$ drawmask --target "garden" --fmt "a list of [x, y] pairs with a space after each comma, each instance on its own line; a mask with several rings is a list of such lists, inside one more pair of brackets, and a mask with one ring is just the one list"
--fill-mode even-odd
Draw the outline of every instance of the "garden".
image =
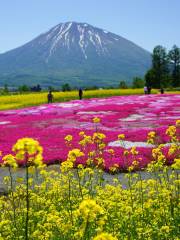
[[[171, 239], [178, 240], [180, 235], [179, 226], [179, 187], [180, 151], [179, 143], [180, 137], [180, 95], [176, 94], [153, 95], [116, 96], [105, 98], [96, 98], [49, 104], [25, 108], [4, 111], [0, 111], [1, 167], [7, 169], [7, 175], [4, 179], [4, 183], [7, 189], [7, 193], [0, 197], [0, 239], [60, 239], [64, 240], [75, 239], [105, 240], [130, 239]], [[125, 186], [117, 176], [125, 172], [126, 184]], [[19, 168], [23, 169], [25, 177], [19, 177], [16, 173]], [[53, 164], [58, 167], [58, 171], [50, 170], [48, 166]], [[149, 174], [147, 179], [142, 178], [142, 172]], [[111, 175], [111, 180], [107, 181], [107, 174]]]
[[[139, 167], [144, 168], [151, 159], [151, 152], [153, 147], [157, 144], [165, 144], [163, 150], [169, 164], [173, 161], [173, 156], [168, 156], [169, 138], [166, 133], [167, 126], [175, 124], [180, 114], [180, 95], [139, 95], [135, 96], [120, 96], [116, 97], [87, 99], [82, 101], [78, 100], [62, 103], [47, 104], [39, 106], [15, 110], [0, 111], [0, 124], [1, 130], [0, 134], [1, 142], [1, 147], [3, 154], [7, 154], [11, 152], [11, 146], [19, 139], [25, 137], [33, 138], [39, 141], [44, 150], [43, 156], [45, 164], [50, 164], [65, 161], [68, 153], [71, 148], [79, 148], [84, 150], [85, 156], [81, 158], [79, 163], [85, 164], [87, 159], [88, 152], [95, 150], [96, 144], [92, 143], [92, 139], [96, 138], [97, 132], [101, 132], [103, 140], [107, 146], [102, 145], [104, 166], [107, 171], [115, 164], [119, 165], [119, 170], [124, 170], [131, 164], [133, 159], [129, 153], [128, 160], [123, 158], [124, 149], [129, 149], [134, 146], [140, 153], [136, 156], [141, 159]], [[147, 143], [147, 137], [149, 132], [154, 132], [155, 145], [151, 143]], [[100, 121], [96, 123], [96, 129], [93, 122], [93, 118], [100, 118]], [[67, 144], [68, 140], [67, 135], [71, 135], [71, 143], [72, 147]], [[85, 145], [89, 145], [84, 149]]]

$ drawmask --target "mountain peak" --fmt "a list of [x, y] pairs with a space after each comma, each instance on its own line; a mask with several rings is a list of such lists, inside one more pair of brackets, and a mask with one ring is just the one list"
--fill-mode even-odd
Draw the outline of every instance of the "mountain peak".
[[108, 54], [108, 48], [106, 47], [110, 42], [117, 41], [121, 38], [114, 34], [106, 35], [110, 32], [97, 28], [96, 28], [91, 25], [86, 23], [71, 22], [67, 22], [65, 23], [61, 23], [52, 28], [47, 32], [45, 34], [41, 35], [42, 39], [42, 44], [44, 44], [44, 40], [49, 41], [50, 43], [49, 54], [47, 58], [47, 61], [55, 52], [58, 48], [59, 47], [66, 47], [68, 51], [71, 47], [75, 48], [75, 42], [77, 46], [82, 54], [82, 55], [86, 60], [88, 57], [88, 48], [93, 47], [99, 56], [100, 55]]
[[[73, 85], [76, 85], [80, 79], [86, 79], [86, 84], [91, 86], [91, 79], [97, 79], [96, 85], [100, 86], [105, 85], [108, 80], [110, 85], [115, 85], [121, 80], [129, 80], [136, 76], [142, 76], [149, 67], [150, 66], [151, 58], [150, 53], [146, 51], [132, 42], [118, 35], [93, 26], [87, 23], [82, 23], [71, 21], [70, 22], [60, 23], [23, 46], [0, 55], [0, 77], [9, 76], [16, 75], [20, 76], [23, 75], [43, 76], [42, 78], [50, 79], [55, 78], [53, 81], [57, 82], [57, 79], [74, 79]], [[48, 85], [53, 85], [47, 79]]]

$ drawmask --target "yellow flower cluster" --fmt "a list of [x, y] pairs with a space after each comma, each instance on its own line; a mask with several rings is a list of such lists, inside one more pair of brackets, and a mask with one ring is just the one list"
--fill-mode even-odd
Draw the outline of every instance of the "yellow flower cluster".
[[[128, 155], [132, 156], [132, 165], [124, 178], [120, 175], [114, 179], [92, 164], [92, 162], [97, 161], [99, 166], [104, 165], [103, 152], [105, 135], [97, 132], [87, 142], [88, 145], [92, 140], [96, 145], [96, 149], [90, 151], [87, 155], [88, 166], [82, 166], [81, 164], [76, 168], [74, 168], [75, 163], [78, 158], [86, 157], [81, 145], [80, 149], [76, 148], [69, 151], [66, 161], [61, 164], [61, 171], [53, 171], [48, 167], [42, 165], [42, 148], [36, 140], [27, 138], [21, 139], [14, 145], [13, 150], [16, 156], [10, 155], [3, 156], [3, 167], [8, 167], [10, 174], [3, 179], [8, 192], [8, 196], [0, 196], [0, 240], [23, 239], [30, 239], [43, 240], [62, 239], [67, 240], [71, 239], [78, 240], [115, 240], [134, 239], [141, 240], [160, 239], [164, 240], [171, 239], [178, 240], [179, 236], [179, 179], [180, 159], [176, 157], [172, 165], [168, 167], [163, 164], [166, 160], [163, 151], [163, 145], [158, 146], [152, 150], [153, 160], [145, 171], [149, 171], [147, 178], [142, 178], [147, 172], [141, 173], [142, 172], [133, 173], [138, 164], [137, 149], [134, 147], [128, 150], [124, 151], [124, 156]], [[24, 178], [16, 177], [16, 173], [12, 171], [10, 167], [16, 168], [19, 160], [27, 161], [28, 175]], [[168, 155], [173, 156], [174, 152], [179, 151], [179, 142], [173, 142], [170, 147]], [[112, 173], [116, 173], [119, 167], [116, 163], [110, 169]], [[110, 160], [114, 153], [112, 149], [109, 149], [110, 156]], [[83, 139], [86, 137], [84, 132], [80, 134]], [[67, 136], [66, 141], [71, 141], [71, 137]], [[171, 129], [170, 134], [174, 135], [175, 131]], [[40, 164], [40, 168], [35, 167]], [[28, 212], [28, 222], [26, 217]]]
[[93, 141], [97, 143], [99, 143], [103, 141], [106, 137], [103, 133], [95, 132], [93, 135]]
[[99, 123], [100, 122], [100, 118], [96, 117], [94, 118], [93, 119], [94, 124], [95, 123]]
[[93, 143], [92, 138], [91, 136], [87, 135], [83, 132], [82, 133], [81, 131], [79, 135], [83, 138], [79, 141], [79, 143], [82, 147], [86, 147], [88, 144], [92, 144]]
[[138, 154], [138, 150], [137, 152], [136, 147], [132, 147], [130, 151], [132, 155], [137, 155]]
[[74, 166], [74, 164], [77, 159], [77, 158], [85, 156], [83, 155], [85, 154], [81, 151], [79, 150], [81, 149], [74, 149], [69, 151], [67, 160], [62, 163], [60, 168], [62, 172], [66, 172], [73, 168]]
[[94, 238], [92, 239], [95, 240], [117, 240], [117, 238], [112, 236], [111, 234], [106, 233], [102, 233], [100, 234]]
[[172, 155], [178, 151], [180, 150], [180, 146], [176, 144], [172, 143], [174, 144], [171, 144], [170, 149], [169, 147], [168, 155]]
[[178, 158], [174, 159], [174, 163], [172, 164], [172, 168], [178, 170], [180, 170], [180, 158], [176, 159]]
[[66, 140], [64, 141], [71, 142], [73, 138], [72, 135], [67, 135], [64, 139]]
[[112, 155], [114, 155], [115, 151], [114, 153], [114, 149], [108, 149], [107, 151]]
[[110, 172], [114, 173], [118, 171], [119, 167], [119, 165], [117, 164], [112, 164], [114, 165], [109, 168]]
[[147, 139], [147, 143], [152, 144], [156, 143], [155, 142], [156, 134], [154, 131], [152, 131], [148, 133]]
[[40, 145], [39, 142], [31, 138], [21, 138], [23, 139], [19, 139], [13, 147], [12, 150], [15, 154], [15, 157], [17, 161], [26, 161], [24, 162], [28, 165], [38, 165], [36, 166], [42, 165], [42, 157], [43, 149]]
[[125, 139], [125, 135], [123, 134], [119, 134], [118, 137], [119, 140], [124, 139]]
[[177, 142], [178, 141], [176, 135], [176, 126], [169, 126], [167, 130], [166, 129], [166, 134], [170, 137], [172, 142]]
[[103, 208], [98, 205], [95, 200], [89, 199], [87, 199], [82, 201], [79, 207], [79, 215], [86, 221], [92, 222], [96, 219], [97, 215], [104, 215], [104, 211]]
[[2, 160], [3, 160], [2, 166], [6, 166], [16, 168], [18, 167], [18, 165], [14, 156], [10, 154], [6, 155], [5, 155]]
[[160, 145], [156, 148], [152, 149], [152, 153], [153, 161], [152, 159], [151, 163], [148, 164], [148, 170], [151, 171], [153, 170], [150, 168], [156, 168], [158, 170], [159, 168], [159, 170], [163, 168], [166, 161], [166, 158], [162, 151], [163, 145]]
[[[179, 223], [178, 218], [179, 214], [178, 203], [179, 198], [178, 194], [179, 184], [177, 177], [178, 172], [172, 169], [179, 167], [180, 160], [176, 159], [170, 171], [166, 168], [161, 172], [153, 172], [157, 178], [142, 180], [140, 174], [127, 174], [128, 184], [123, 188], [124, 183], [117, 179], [111, 182], [102, 184], [101, 179], [106, 176], [102, 172], [100, 173], [93, 169], [80, 167], [71, 171], [71, 179], [66, 173], [51, 171], [46, 167], [38, 173], [38, 177], [42, 181], [35, 183], [37, 173], [34, 173], [33, 182], [30, 186], [29, 193], [30, 206], [29, 213], [29, 238], [40, 240], [63, 239], [72, 239], [77, 240], [81, 239], [94, 240], [141, 239], [149, 240], [155, 237], [158, 239], [178, 239], [178, 227]], [[23, 181], [19, 181], [15, 190], [7, 197], [0, 197], [0, 239], [4, 240], [19, 239], [25, 239], [24, 224], [25, 226], [24, 216], [26, 212], [25, 203], [25, 197], [26, 189]], [[82, 153], [76, 149], [69, 154], [69, 157], [82, 156]], [[74, 162], [67, 161], [69, 164]]]
[[84, 153], [79, 150], [81, 149], [72, 149], [74, 150], [70, 150], [68, 154], [68, 159], [73, 160], [71, 161], [75, 161], [78, 157], [80, 157], [84, 156]]
[[180, 120], [177, 120], [176, 122], [176, 126], [179, 127], [180, 127]]

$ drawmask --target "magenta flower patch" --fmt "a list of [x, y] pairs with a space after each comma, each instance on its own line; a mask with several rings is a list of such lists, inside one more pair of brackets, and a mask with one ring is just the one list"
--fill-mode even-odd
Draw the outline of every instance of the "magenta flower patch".
[[[175, 124], [176, 120], [180, 119], [180, 95], [170, 95], [166, 94], [162, 95], [121, 96], [100, 99], [76, 100], [65, 103], [57, 103], [35, 107], [26, 108], [17, 110], [0, 111], [0, 150], [5, 154], [10, 153], [12, 145], [20, 138], [25, 137], [30, 137], [38, 140], [43, 147], [44, 151], [44, 161], [48, 164], [66, 160], [69, 149], [64, 140], [65, 136], [69, 134], [73, 135], [72, 144], [73, 148], [80, 147], [78, 143], [80, 139], [79, 132], [83, 131], [87, 134], [93, 134], [98, 126], [98, 130], [106, 135], [105, 141], [109, 149], [114, 149], [115, 153], [112, 156], [108, 151], [104, 151], [105, 167], [107, 170], [115, 164], [118, 164], [122, 169], [131, 164], [134, 158], [125, 159], [123, 153], [124, 149], [130, 149], [133, 145], [137, 147], [139, 153], [140, 165], [142, 167], [146, 166], [151, 159], [151, 151], [153, 146], [148, 146], [146, 142], [148, 131], [156, 131], [159, 136], [159, 143], [167, 143], [170, 139], [165, 133], [166, 128], [170, 125]], [[118, 144], [117, 137], [120, 133], [125, 135], [125, 139]], [[101, 118], [101, 122], [96, 125], [92, 120], [95, 117]], [[80, 161], [85, 164], [85, 158]], [[173, 160], [169, 157], [169, 161]], [[163, 150], [168, 155], [167, 151]]]

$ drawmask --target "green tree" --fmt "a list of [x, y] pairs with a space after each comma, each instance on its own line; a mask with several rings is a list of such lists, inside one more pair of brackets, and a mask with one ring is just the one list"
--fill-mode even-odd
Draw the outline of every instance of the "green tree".
[[168, 85], [167, 83], [169, 74], [169, 62], [167, 53], [165, 48], [159, 45], [154, 48], [152, 56], [152, 70], [154, 70], [150, 73], [153, 73], [153, 77], [151, 81], [152, 85], [151, 87], [158, 88], [164, 87]]
[[6, 84], [5, 83], [4, 88], [3, 90], [4, 94], [8, 94], [9, 92], [8, 85]]
[[48, 91], [55, 91], [55, 88], [51, 86], [49, 86], [48, 89]]
[[127, 89], [128, 87], [125, 81], [120, 81], [119, 86], [120, 89]]
[[30, 90], [29, 86], [28, 86], [24, 84], [25, 85], [19, 86], [18, 90], [20, 91], [18, 92], [26, 92], [30, 91]]
[[152, 68], [148, 70], [145, 75], [145, 85], [147, 86], [154, 87], [154, 84], [153, 84], [155, 81], [155, 73], [153, 68]]
[[62, 85], [62, 90], [63, 92], [67, 91], [71, 91], [71, 88], [69, 84], [67, 83], [66, 83]]
[[172, 83], [173, 87], [179, 87], [180, 85], [180, 48], [178, 48], [175, 44], [172, 49], [173, 50], [170, 50], [168, 55], [170, 60], [170, 62], [172, 65]]
[[143, 79], [139, 77], [135, 77], [133, 80], [132, 87], [135, 88], [143, 88], [145, 83]]

